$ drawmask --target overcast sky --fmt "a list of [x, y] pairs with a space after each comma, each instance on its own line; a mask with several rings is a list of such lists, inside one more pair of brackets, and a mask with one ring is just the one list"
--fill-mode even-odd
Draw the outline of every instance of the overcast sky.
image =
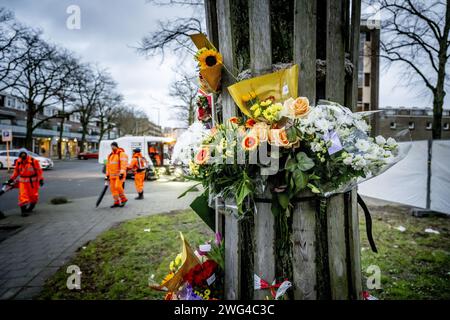
[[[156, 7], [141, 0], [0, 0], [0, 5], [14, 11], [18, 20], [28, 25], [43, 29], [46, 38], [70, 49], [75, 52], [86, 62], [96, 62], [109, 69], [112, 75], [119, 84], [119, 90], [124, 96], [127, 103], [134, 104], [145, 110], [151, 119], [158, 123], [158, 112], [155, 108], [160, 108], [160, 121], [163, 126], [176, 126], [177, 122], [169, 120], [171, 100], [168, 96], [168, 86], [175, 77], [173, 69], [180, 67], [176, 56], [172, 54], [167, 54], [161, 65], [161, 57], [151, 58], [145, 58], [137, 54], [134, 48], [144, 35], [157, 28], [158, 20], [164, 20], [168, 18], [190, 16], [193, 12], [187, 8]], [[401, 87], [402, 81], [397, 75], [400, 66], [386, 70], [382, 67], [380, 86], [380, 106], [415, 106], [422, 107], [431, 106], [431, 98], [422, 96], [417, 90]], [[65, 11], [69, 5], [78, 5], [81, 10], [81, 30], [71, 30], [66, 27], [66, 21], [69, 16]], [[156, 101], [167, 101], [166, 105], [161, 104]]]

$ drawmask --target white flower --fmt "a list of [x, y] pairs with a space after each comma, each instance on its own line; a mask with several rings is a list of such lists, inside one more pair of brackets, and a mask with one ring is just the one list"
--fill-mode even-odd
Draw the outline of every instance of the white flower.
[[380, 135], [376, 137], [375, 140], [378, 145], [384, 145], [386, 143], [386, 139], [382, 136]]
[[366, 152], [370, 147], [370, 143], [366, 140], [362, 139], [358, 139], [355, 145], [361, 152]]
[[327, 120], [323, 118], [319, 119], [315, 122], [316, 129], [317, 127], [320, 131], [325, 132], [329, 130], [331, 123]]
[[351, 125], [353, 123], [353, 119], [351, 115], [347, 114], [338, 114], [336, 118], [338, 123], [342, 125]]
[[351, 154], [349, 154], [343, 161], [344, 164], [347, 165], [351, 165], [353, 161], [353, 155]]
[[314, 127], [310, 127], [306, 128], [305, 132], [310, 135], [312, 135], [316, 132], [316, 128]]
[[396, 140], [390, 137], [391, 138], [388, 138], [386, 143], [387, 143], [388, 146], [395, 146], [397, 144]]
[[366, 121], [364, 120], [359, 120], [355, 122], [355, 126], [360, 130], [366, 132], [368, 132], [370, 128]]
[[356, 155], [353, 160], [353, 168], [357, 170], [363, 169], [365, 167], [367, 163], [365, 159], [360, 155]]

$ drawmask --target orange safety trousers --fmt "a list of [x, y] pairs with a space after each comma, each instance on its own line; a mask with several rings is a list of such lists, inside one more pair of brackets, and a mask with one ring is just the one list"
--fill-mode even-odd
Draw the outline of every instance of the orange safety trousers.
[[24, 206], [32, 203], [35, 204], [38, 202], [39, 194], [39, 182], [35, 181], [37, 180], [33, 178], [34, 182], [27, 181], [25, 182], [20, 181], [19, 184], [19, 200], [18, 202], [19, 206]]
[[145, 172], [146, 171], [141, 171], [143, 172], [136, 172], [134, 176], [134, 180], [136, 189], [138, 193], [139, 193], [143, 192], [144, 188]]
[[125, 176], [122, 180], [118, 177], [110, 177], [110, 187], [112, 195], [114, 200], [114, 204], [120, 204], [128, 201], [127, 197], [126, 197], [124, 192], [124, 188]]

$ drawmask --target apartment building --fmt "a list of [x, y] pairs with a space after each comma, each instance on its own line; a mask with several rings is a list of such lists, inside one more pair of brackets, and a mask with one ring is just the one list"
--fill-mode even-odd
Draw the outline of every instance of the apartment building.
[[[10, 95], [0, 94], [0, 130], [5, 129], [12, 129], [13, 135], [12, 148], [19, 148], [24, 146], [26, 131], [26, 122], [27, 116], [25, 103], [20, 99]], [[33, 144], [32, 151], [41, 155], [49, 157], [57, 157], [58, 142], [60, 138], [60, 119], [50, 119], [39, 126], [33, 133]], [[80, 114], [72, 114], [64, 123], [62, 139], [62, 154], [65, 156], [75, 157], [78, 153], [82, 129], [80, 122]], [[85, 146], [86, 149], [98, 149], [99, 133], [98, 121], [94, 118], [88, 129], [88, 133]], [[60, 110], [56, 107], [46, 107], [42, 114], [37, 116], [35, 121], [54, 115]], [[110, 140], [116, 138], [116, 134], [114, 130], [109, 136]], [[4, 148], [5, 144], [0, 144], [0, 148]]]

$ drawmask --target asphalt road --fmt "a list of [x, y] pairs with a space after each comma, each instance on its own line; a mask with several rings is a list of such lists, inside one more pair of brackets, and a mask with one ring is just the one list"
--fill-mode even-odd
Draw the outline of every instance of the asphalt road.
[[[44, 172], [45, 185], [40, 190], [40, 202], [44, 202], [48, 203], [52, 199], [59, 196], [63, 196], [69, 199], [73, 199], [94, 196], [98, 195], [103, 188], [104, 182], [104, 175], [101, 170], [101, 166], [95, 158], [88, 160], [55, 161], [54, 169], [45, 171]], [[0, 211], [6, 212], [9, 210], [17, 207], [18, 190], [14, 189], [0, 197]], [[153, 181], [146, 182], [145, 193], [155, 190], [161, 191], [166, 188], [170, 191], [170, 184]], [[127, 180], [126, 189], [126, 193], [135, 193], [133, 180]], [[5, 169], [0, 170], [0, 183], [8, 180], [9, 175]]]

